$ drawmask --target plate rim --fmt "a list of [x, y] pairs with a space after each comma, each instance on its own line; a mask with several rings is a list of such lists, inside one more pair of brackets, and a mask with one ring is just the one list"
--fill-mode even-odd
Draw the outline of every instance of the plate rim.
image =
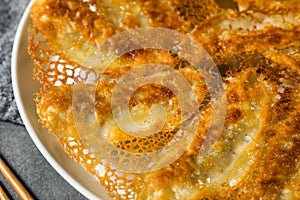
[[26, 27], [26, 24], [29, 18], [30, 9], [35, 0], [30, 0], [25, 10], [17, 27], [17, 30], [14, 39], [11, 60], [11, 76], [12, 82], [13, 92], [19, 113], [27, 131], [29, 134], [35, 145], [43, 156], [56, 172], [75, 189], [81, 193], [84, 196], [89, 199], [97, 199], [101, 200], [100, 198], [88, 190], [83, 186], [76, 180], [67, 172], [63, 169], [53, 157], [42, 143], [35, 131], [32, 125], [27, 116], [27, 114], [24, 108], [24, 103], [21, 96], [20, 89], [18, 86], [18, 67], [17, 60], [19, 56], [19, 49], [22, 35]]

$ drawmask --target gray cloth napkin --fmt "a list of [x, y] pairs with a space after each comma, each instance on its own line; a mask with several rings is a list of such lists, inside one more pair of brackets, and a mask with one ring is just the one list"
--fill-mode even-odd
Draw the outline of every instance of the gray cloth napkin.
[[11, 77], [11, 55], [13, 43], [17, 28], [20, 20], [25, 9], [29, 2], [29, 0], [0, 0], [0, 120], [5, 121], [22, 124], [22, 121], [18, 112], [18, 111], [13, 93]]

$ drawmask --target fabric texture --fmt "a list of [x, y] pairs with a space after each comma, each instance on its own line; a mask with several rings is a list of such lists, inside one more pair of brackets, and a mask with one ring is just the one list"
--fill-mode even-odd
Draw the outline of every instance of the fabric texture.
[[18, 111], [13, 93], [11, 77], [11, 56], [13, 44], [14, 39], [19, 22], [25, 9], [29, 2], [29, 0], [0, 0], [0, 120], [20, 124], [22, 124], [22, 121], [18, 112]]

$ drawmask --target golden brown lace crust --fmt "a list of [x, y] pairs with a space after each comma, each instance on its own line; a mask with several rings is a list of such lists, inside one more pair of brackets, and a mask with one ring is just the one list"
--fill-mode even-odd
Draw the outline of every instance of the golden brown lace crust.
[[[213, 0], [193, 1], [168, 0], [164, 1], [142, 0], [92, 0], [88, 1], [74, 0], [36, 0], [31, 9], [32, 33], [29, 39], [29, 52], [34, 62], [34, 77], [43, 85], [36, 97], [37, 112], [40, 117], [39, 121], [55, 137], [69, 156], [86, 168], [115, 199], [300, 199], [300, 84], [300, 4], [298, 0], [287, 0], [281, 1], [237, 0], [239, 10], [222, 10]], [[117, 80], [128, 71], [144, 63], [160, 63], [172, 66], [186, 77], [189, 83], [193, 85], [203, 112], [195, 138], [189, 150], [173, 163], [158, 171], [139, 174], [127, 173], [105, 167], [82, 142], [75, 126], [72, 109], [73, 84], [77, 81], [81, 81], [96, 73], [92, 69], [82, 66], [86, 57], [104, 40], [117, 33], [131, 29], [150, 26], [170, 28], [190, 35], [205, 48], [219, 68], [226, 88], [227, 103], [225, 124], [219, 139], [210, 152], [210, 156], [200, 159], [198, 153], [208, 127], [211, 115], [211, 105], [205, 103], [208, 90], [203, 80], [188, 63], [169, 53], [161, 50], [145, 50], [135, 51], [118, 58], [105, 72], [106, 79], [99, 82], [96, 89], [95, 102], [98, 123], [109, 128], [107, 138], [118, 147], [133, 152], [146, 152], [158, 149], [165, 145], [172, 139], [179, 124], [180, 107], [177, 98], [170, 90], [158, 85], [147, 85], [138, 89], [130, 101], [130, 110], [147, 109], [154, 104], [164, 104], [167, 109], [167, 124], [161, 131], [148, 138], [137, 138], [123, 134], [121, 130], [109, 124], [112, 118], [110, 99]], [[85, 74], [80, 73], [81, 68], [86, 70]]]

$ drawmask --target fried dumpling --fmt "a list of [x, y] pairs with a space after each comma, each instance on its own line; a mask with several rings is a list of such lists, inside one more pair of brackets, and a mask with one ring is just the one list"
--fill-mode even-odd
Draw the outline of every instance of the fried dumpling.
[[[34, 76], [43, 86], [36, 98], [37, 112], [44, 127], [55, 137], [67, 153], [100, 181], [101, 185], [106, 188], [112, 198], [119, 199], [281, 199], [300, 199], [299, 167], [300, 139], [300, 84], [300, 5], [297, 0], [281, 1], [237, 1], [239, 10], [220, 8], [214, 0], [194, 1], [114, 0], [36, 0], [31, 9], [32, 33], [29, 39], [29, 52], [34, 62]], [[166, 110], [166, 122], [161, 130], [148, 137], [136, 137], [127, 134], [113, 121], [112, 104], [113, 92], [119, 80], [129, 72], [146, 63], [157, 63], [169, 66], [183, 75], [194, 90], [199, 106], [196, 111], [202, 114], [199, 119], [196, 134], [189, 148], [175, 161], [158, 170], [141, 173], [128, 172], [109, 167], [98, 158], [95, 151], [86, 147], [85, 140], [94, 140], [86, 130], [87, 138], [82, 138], [78, 131], [73, 105], [74, 89], [76, 83], [91, 79], [98, 80], [94, 87], [95, 93], [92, 105], [82, 105], [94, 107], [96, 115], [92, 115], [81, 123], [99, 124], [107, 140], [120, 149], [135, 153], [151, 152], [161, 148], [169, 143], [175, 137], [179, 127], [182, 123], [180, 102], [173, 91], [158, 84], [148, 84], [137, 89], [129, 101], [129, 109], [134, 120], [141, 124], [152, 123], [147, 111], [157, 105], [163, 105]], [[204, 157], [199, 155], [199, 150], [210, 124], [212, 114], [209, 91], [204, 79], [189, 62], [170, 52], [159, 49], [140, 49], [121, 56], [113, 62], [99, 78], [95, 69], [85, 65], [85, 59], [107, 39], [125, 31], [146, 27], [164, 27], [188, 35], [205, 48], [218, 68], [221, 75], [226, 95], [226, 114], [224, 124], [217, 141]], [[169, 73], [161, 73], [163, 77]]]

